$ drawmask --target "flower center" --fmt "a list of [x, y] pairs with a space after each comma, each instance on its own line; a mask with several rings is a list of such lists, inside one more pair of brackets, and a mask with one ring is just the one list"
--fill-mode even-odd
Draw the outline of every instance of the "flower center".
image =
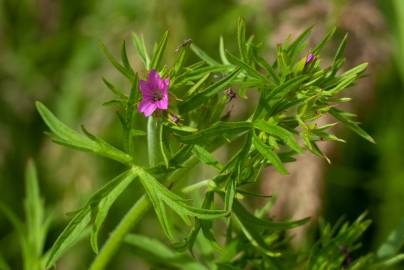
[[159, 90], [154, 90], [152, 96], [153, 101], [158, 101], [162, 100], [163, 96], [162, 92]]

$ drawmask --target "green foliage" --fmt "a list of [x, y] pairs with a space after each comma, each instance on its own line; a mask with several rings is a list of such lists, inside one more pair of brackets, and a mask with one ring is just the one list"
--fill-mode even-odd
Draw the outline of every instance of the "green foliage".
[[[370, 223], [361, 217], [351, 225], [345, 224], [340, 227], [323, 226], [320, 239], [311, 252], [291, 259], [287, 249], [288, 239], [285, 234], [286, 230], [305, 224], [308, 219], [280, 222], [254, 214], [245, 207], [242, 198], [252, 194], [241, 190], [244, 185], [257, 182], [263, 169], [272, 165], [279, 173], [288, 174], [285, 164], [306, 150], [327, 159], [318, 146], [318, 140], [343, 141], [327, 130], [333, 123], [318, 128], [316, 120], [329, 114], [369, 141], [374, 140], [352, 119], [354, 115], [337, 108], [344, 100], [338, 96], [364, 74], [367, 64], [362, 64], [341, 74], [346, 37], [342, 41], [330, 66], [320, 67], [321, 50], [333, 36], [335, 28], [311, 51], [315, 56], [313, 61], [307, 63], [307, 40], [312, 28], [303, 32], [296, 40], [278, 46], [274, 63], [269, 63], [261, 56], [260, 44], [246, 34], [245, 22], [240, 18], [237, 30], [238, 56], [225, 50], [222, 38], [218, 49], [223, 65], [194, 44], [182, 44], [178, 50], [178, 55], [172, 66], [162, 65], [168, 38], [168, 31], [155, 46], [150, 61], [144, 39], [133, 33], [133, 42], [146, 70], [156, 69], [163, 78], [170, 77], [170, 108], [166, 111], [162, 110], [150, 117], [147, 126], [147, 136], [149, 167], [142, 167], [135, 163], [133, 157], [137, 154], [132, 143], [145, 129], [135, 120], [138, 113], [136, 106], [141, 99], [137, 74], [132, 68], [123, 42], [120, 64], [104, 46], [104, 51], [115, 68], [130, 80], [129, 96], [105, 79], [104, 82], [116, 97], [118, 114], [123, 129], [125, 150], [120, 150], [85, 130], [83, 135], [67, 127], [42, 104], [38, 102], [37, 109], [51, 131], [51, 139], [66, 146], [95, 153], [127, 165], [126, 171], [106, 184], [76, 213], [50, 249], [46, 267], [51, 267], [71, 246], [85, 235], [88, 227], [92, 226], [90, 242], [97, 255], [91, 269], [104, 269], [112, 254], [131, 227], [127, 220], [134, 223], [139, 216], [126, 216], [99, 252], [98, 235], [112, 205], [134, 179], [138, 179], [147, 196], [145, 203], [152, 206], [164, 233], [176, 251], [153, 239], [137, 235], [128, 235], [125, 240], [162, 265], [182, 269], [294, 269], [299, 266], [308, 269], [339, 269], [348, 259], [345, 249], [350, 252], [358, 248], [358, 240]], [[246, 98], [247, 91], [255, 91], [260, 96], [254, 112], [243, 120], [231, 121], [226, 113], [227, 104], [234, 98], [229, 96], [229, 89]], [[175, 188], [184, 182], [176, 174], [199, 163], [215, 167], [217, 174], [210, 179], [186, 183], [182, 190], [192, 193], [193, 202]], [[223, 162], [219, 162], [212, 152], [222, 146], [237, 139], [240, 143], [236, 152]], [[352, 269], [363, 269], [374, 263], [382, 263], [369, 255], [350, 262]], [[189, 64], [184, 59], [191, 50], [201, 61]], [[184, 233], [183, 224], [169, 212], [174, 212], [188, 228], [188, 234], [182, 239]], [[200, 262], [185, 253], [187, 249], [200, 255]], [[224, 225], [221, 231], [213, 229], [217, 221]], [[226, 235], [224, 242], [219, 239]]]
[[125, 153], [110, 145], [102, 139], [95, 136], [91, 134], [83, 128], [83, 130], [86, 136], [84, 136], [73, 130], [68, 127], [60, 121], [41, 103], [37, 102], [37, 107], [38, 111], [42, 117], [53, 133], [49, 134], [54, 142], [81, 150], [93, 152], [102, 156], [107, 157], [125, 164], [131, 164], [132, 160], [131, 156]]
[[50, 249], [48, 258], [46, 264], [47, 268], [51, 267], [57, 260], [61, 256], [73, 245], [83, 237], [86, 235], [88, 226], [92, 223], [91, 244], [93, 249], [96, 253], [98, 250], [97, 236], [101, 225], [105, 219], [111, 206], [119, 196], [134, 179], [136, 175], [132, 170], [128, 170], [110, 181], [97, 191], [93, 195], [88, 201], [85, 206], [78, 210], [65, 228], [58, 237]]
[[[37, 173], [35, 165], [33, 161], [29, 161], [25, 171], [25, 186], [26, 188], [24, 204], [24, 212], [25, 216], [24, 220], [20, 220], [7, 206], [0, 204], [0, 210], [8, 219], [12, 224], [18, 235], [22, 254], [23, 270], [42, 270], [44, 267], [44, 259], [47, 255], [43, 253], [44, 246], [48, 230], [53, 217], [54, 216], [46, 211], [45, 212], [44, 203], [40, 195]], [[0, 259], [0, 265], [1, 269], [10, 269], [4, 259]]]

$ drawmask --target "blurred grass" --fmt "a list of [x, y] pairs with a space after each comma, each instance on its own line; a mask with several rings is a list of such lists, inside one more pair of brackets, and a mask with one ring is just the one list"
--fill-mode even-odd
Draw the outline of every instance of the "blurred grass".
[[[122, 39], [126, 39], [132, 63], [139, 71], [141, 66], [130, 45], [130, 31], [143, 33], [149, 46], [167, 28], [170, 32], [168, 51], [173, 52], [181, 41], [189, 37], [213, 56], [218, 56], [219, 37], [223, 34], [226, 45], [232, 47], [236, 18], [244, 16], [259, 40], [270, 41], [278, 29], [285, 31], [290, 28], [281, 28], [297, 18], [282, 15], [285, 10], [293, 10], [314, 1], [214, 0], [199, 1], [195, 0], [152, 1], [140, 0], [95, 1], [63, 0], [0, 0], [0, 198], [18, 213], [22, 215], [23, 179], [23, 169], [28, 158], [33, 157], [39, 166], [40, 184], [48, 206], [60, 213], [68, 212], [80, 206], [89, 193], [120, 169], [119, 165], [107, 166], [104, 160], [88, 157], [52, 144], [43, 134], [45, 128], [34, 109], [34, 100], [42, 100], [65, 122], [76, 127], [83, 123], [96, 133], [117, 144], [120, 134], [113, 108], [99, 107], [110, 95], [100, 79], [104, 76], [116, 82], [121, 79], [108, 63], [99, 48], [99, 42], [103, 42], [117, 56]], [[397, 0], [387, 1], [379, 0], [377, 4], [386, 21], [390, 46], [381, 57], [385, 62], [382, 67], [375, 66], [370, 75], [377, 83], [364, 90], [375, 93], [371, 105], [359, 106], [359, 114], [365, 128], [375, 137], [377, 144], [372, 146], [349, 133], [345, 133], [348, 143], [337, 147], [333, 156], [333, 166], [329, 167], [325, 180], [323, 216], [334, 221], [343, 214], [352, 220], [367, 209], [375, 223], [367, 234], [366, 249], [377, 246], [399, 222], [404, 213], [402, 199], [404, 195], [404, 150], [401, 142], [404, 126], [404, 105], [403, 94], [404, 70], [404, 1]], [[21, 265], [11, 226], [1, 216], [0, 221], [0, 251], [18, 270]], [[135, 186], [116, 205], [103, 231], [108, 232], [129, 205], [140, 192]], [[81, 260], [64, 260], [60, 269], [83, 269], [92, 256], [86, 243], [70, 254], [70, 259], [80, 255]], [[326, 14], [324, 20], [326, 25], [339, 20], [338, 16], [343, 16], [342, 7], [351, 1], [328, 1], [334, 5], [333, 11]], [[65, 224], [66, 215], [60, 214], [52, 230], [47, 246]], [[151, 214], [146, 217], [141, 229], [160, 235], [158, 228], [147, 226], [155, 217]], [[379, 37], [365, 36], [362, 45], [370, 42], [387, 43]], [[125, 265], [129, 255], [124, 251], [116, 261]], [[144, 152], [143, 143], [139, 142], [139, 160]], [[313, 22], [304, 20], [296, 23], [304, 27]], [[308, 14], [314, 11], [302, 9]], [[277, 44], [271, 44], [269, 49], [274, 48]], [[363, 90], [357, 95], [366, 95]], [[127, 87], [122, 80], [122, 87]]]

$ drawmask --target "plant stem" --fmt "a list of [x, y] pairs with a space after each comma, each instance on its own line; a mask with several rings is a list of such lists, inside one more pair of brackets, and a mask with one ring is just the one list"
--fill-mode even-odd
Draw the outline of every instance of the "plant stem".
[[111, 234], [107, 241], [91, 265], [89, 269], [92, 270], [101, 270], [105, 268], [112, 257], [116, 252], [120, 245], [123, 239], [129, 231], [140, 219], [143, 215], [149, 208], [151, 204], [149, 200], [146, 195], [143, 195], [132, 207], [127, 213]]
[[210, 179], [206, 179], [208, 180], [203, 180], [194, 184], [184, 187], [181, 191], [184, 193], [189, 193], [193, 191], [197, 190], [202, 187], [207, 186], [209, 185]]
[[159, 125], [157, 121], [151, 116], [149, 118], [148, 116], [147, 129], [147, 137], [149, 165], [151, 167], [152, 167], [156, 166], [159, 160], [159, 129]]

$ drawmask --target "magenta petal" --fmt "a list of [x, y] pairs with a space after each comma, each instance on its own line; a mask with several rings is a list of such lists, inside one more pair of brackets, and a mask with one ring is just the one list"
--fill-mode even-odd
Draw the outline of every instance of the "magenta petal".
[[[139, 112], [143, 112], [146, 117], [151, 116], [156, 109], [164, 110], [168, 110], [168, 90], [170, 82], [169, 78], [162, 80], [158, 72], [153, 69], [148, 75], [147, 81], [141, 80], [139, 82], [139, 87], [141, 91], [142, 95], [142, 100], [139, 104], [138, 109]], [[159, 91], [161, 91], [161, 101], [154, 101], [160, 97]]]
[[170, 79], [168, 78], [164, 80], [163, 79], [166, 88], [168, 88], [170, 83]]
[[152, 102], [142, 100], [142, 101], [139, 105], [138, 111], [141, 112], [143, 112], [146, 117], [151, 115], [157, 108], [156, 104], [155, 104]]
[[161, 80], [160, 76], [157, 71], [153, 69], [154, 70], [151, 70], [148, 76], [147, 82], [148, 82], [150, 88], [153, 89], [159, 89], [160, 84]]
[[168, 106], [168, 97], [167, 95], [163, 95], [163, 97], [160, 101], [156, 101], [155, 103], [159, 109], [163, 110], [167, 110]]
[[151, 103], [152, 103], [151, 101], [144, 99], [139, 103], [138, 110], [140, 112], [144, 112], [147, 106]]
[[160, 89], [162, 90], [163, 94], [167, 94], [168, 92], [168, 91], [170, 80], [168, 77], [167, 79], [163, 80], [161, 80], [160, 85]]
[[141, 80], [139, 82], [139, 86], [143, 96], [145, 94], [147, 93], [152, 91], [151, 90], [147, 81]]
[[151, 115], [157, 108], [156, 104], [154, 103], [149, 103], [147, 107], [146, 107], [144, 111], [144, 115], [147, 117]]

